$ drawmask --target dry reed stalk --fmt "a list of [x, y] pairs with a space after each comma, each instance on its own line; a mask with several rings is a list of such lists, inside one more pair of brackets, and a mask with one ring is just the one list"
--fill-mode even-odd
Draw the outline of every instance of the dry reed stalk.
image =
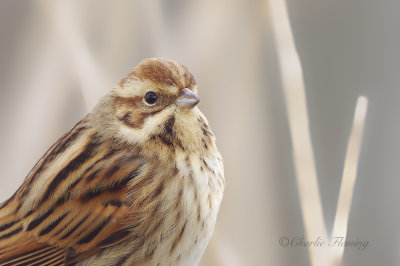
[[[274, 34], [280, 69], [286, 104], [293, 150], [293, 156], [303, 218], [306, 236], [308, 240], [316, 239], [327, 236], [323, 216], [320, 195], [313, 151], [310, 134], [308, 115], [304, 83], [300, 61], [295, 46], [289, 22], [285, 1], [283, 0], [270, 0], [270, 7]], [[321, 265], [325, 258], [322, 250], [316, 251], [311, 245], [309, 248], [309, 254], [312, 265]]]
[[[270, 0], [269, 5], [277, 51], [288, 116], [296, 175], [307, 241], [311, 241], [321, 238], [329, 241], [324, 220], [313, 151], [310, 133], [307, 107], [302, 69], [290, 26], [285, 0]], [[367, 108], [367, 99], [361, 95], [357, 102], [351, 134], [349, 139], [342, 181], [332, 236], [340, 236], [346, 239], [348, 221], [355, 181], [363, 131]], [[312, 265], [341, 265], [344, 247], [321, 248], [310, 245], [308, 248], [310, 259]]]
[[[354, 115], [352, 128], [348, 143], [344, 167], [341, 186], [338, 201], [335, 219], [332, 234], [333, 237], [338, 236], [342, 237], [346, 239], [349, 215], [350, 211], [353, 193], [357, 175], [357, 169], [363, 134], [366, 115], [367, 114], [368, 100], [365, 96], [360, 96], [358, 98]], [[334, 265], [341, 265], [344, 250], [344, 246], [343, 246], [332, 249]]]

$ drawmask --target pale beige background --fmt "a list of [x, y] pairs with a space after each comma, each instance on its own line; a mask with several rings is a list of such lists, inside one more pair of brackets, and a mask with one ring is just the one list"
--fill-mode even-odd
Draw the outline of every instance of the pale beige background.
[[[162, 57], [174, 59], [188, 66], [198, 81], [202, 109], [209, 119], [225, 161], [227, 188], [213, 239], [201, 265], [309, 265], [307, 250], [303, 248], [281, 248], [278, 241], [281, 236], [294, 237], [304, 235], [291, 154], [291, 146], [268, 8], [268, 1], [248, 0], [194, 1], [174, 0], [129, 1], [125, 0], [47, 1], [1, 0], [0, 5], [0, 171], [0, 202], [10, 196], [18, 187], [33, 165], [54, 141], [84, 116], [101, 97], [144, 57]], [[328, 227], [332, 226], [348, 137], [357, 96], [363, 94], [369, 98], [369, 108], [358, 176], [349, 223], [348, 238], [370, 241], [366, 250], [345, 249], [344, 265], [399, 265], [399, 176], [400, 124], [399, 120], [400, 38], [399, 2], [387, 0], [287, 0], [289, 13], [304, 72], [312, 135], [325, 217]]]

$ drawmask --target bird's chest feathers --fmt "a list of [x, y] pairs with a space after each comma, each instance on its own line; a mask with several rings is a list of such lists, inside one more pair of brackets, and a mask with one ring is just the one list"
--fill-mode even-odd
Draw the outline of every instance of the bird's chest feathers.
[[[188, 154], [184, 152], [176, 152], [176, 166], [180, 176], [180, 182], [182, 183], [183, 191], [182, 199], [189, 211], [193, 211], [193, 207], [200, 204], [200, 208], [204, 205], [204, 211], [209, 210], [210, 212], [219, 207], [219, 201], [221, 198], [224, 187], [223, 170], [222, 162], [220, 160], [219, 154], [214, 154], [194, 153]], [[214, 206], [213, 203], [218, 204], [218, 206]]]
[[176, 164], [179, 174], [180, 187], [177, 191], [180, 198], [181, 210], [182, 210], [180, 222], [179, 222], [182, 232], [180, 240], [172, 245], [185, 247], [186, 251], [176, 262], [181, 265], [194, 264], [199, 261], [211, 237], [214, 227], [224, 188], [223, 169], [221, 160], [218, 152], [206, 155], [205, 154], [195, 153], [188, 154], [183, 152], [176, 152]]

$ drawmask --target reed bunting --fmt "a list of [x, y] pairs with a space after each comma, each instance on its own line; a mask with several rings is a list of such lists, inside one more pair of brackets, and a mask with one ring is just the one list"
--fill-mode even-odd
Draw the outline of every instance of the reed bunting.
[[111, 91], [101, 99], [95, 108], [50, 148], [34, 167], [14, 195], [0, 205], [0, 265], [193, 265], [197, 265], [212, 235], [225, 184], [222, 158], [216, 147], [215, 138], [205, 117], [196, 105], [199, 101], [194, 77], [185, 66], [165, 59], [145, 59]]

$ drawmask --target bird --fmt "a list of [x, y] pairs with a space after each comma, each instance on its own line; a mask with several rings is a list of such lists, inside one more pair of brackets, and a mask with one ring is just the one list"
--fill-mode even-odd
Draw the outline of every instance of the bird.
[[17, 191], [0, 205], [0, 265], [192, 265], [198, 264], [212, 235], [225, 188], [223, 161], [208, 121], [197, 105], [200, 99], [197, 93], [197, 85], [193, 75], [187, 67], [172, 60], [160, 58], [147, 58], [142, 61], [97, 103], [93, 110], [50, 147], [29, 173]]

